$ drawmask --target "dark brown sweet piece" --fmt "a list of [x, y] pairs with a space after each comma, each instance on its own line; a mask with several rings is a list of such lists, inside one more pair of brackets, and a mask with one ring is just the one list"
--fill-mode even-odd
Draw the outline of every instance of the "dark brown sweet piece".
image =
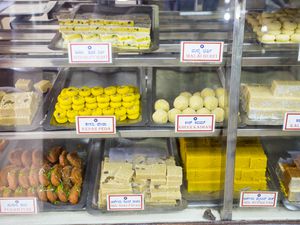
[[72, 166], [65, 166], [64, 168], [63, 166], [62, 173], [62, 182], [66, 185], [70, 187], [71, 185], [71, 178], [70, 180], [72, 170]]
[[60, 146], [58, 146], [51, 148], [51, 149], [48, 154], [47, 158], [50, 162], [54, 164], [55, 163], [58, 161], [59, 157], [63, 150], [64, 149]]
[[5, 167], [0, 171], [0, 186], [8, 186], [7, 173], [8, 175], [9, 170], [10, 170], [16, 166], [13, 165], [9, 165]]
[[4, 139], [0, 139], [0, 153], [4, 151], [4, 150], [8, 144], [8, 140]]
[[68, 202], [68, 198], [69, 190], [62, 184], [60, 184], [57, 188], [57, 195], [60, 201], [63, 202]]
[[13, 150], [9, 153], [8, 158], [8, 162], [9, 160], [10, 164], [17, 166], [22, 166], [21, 156], [22, 154], [22, 150], [20, 149], [16, 149], [14, 150]]
[[32, 151], [32, 165], [36, 167], [39, 167], [43, 165], [44, 161], [43, 152], [40, 150], [36, 149]]
[[18, 186], [15, 191], [14, 193], [14, 197], [26, 197], [27, 196], [27, 192], [26, 189], [22, 188], [24, 187]]
[[56, 164], [51, 170], [51, 178], [50, 178], [52, 185], [57, 186], [55, 187], [59, 186], [62, 180], [62, 167], [58, 164]]
[[30, 151], [23, 151], [22, 155], [21, 156], [21, 160], [24, 167], [30, 167], [32, 163], [32, 152]]
[[44, 186], [48, 186], [50, 183], [50, 174], [51, 166], [48, 164], [44, 164], [41, 169], [40, 168], [38, 175], [39, 173], [39, 180], [40, 184]]
[[29, 182], [31, 186], [36, 187], [39, 185], [39, 174], [38, 176], [39, 168], [37, 167], [33, 166], [30, 168], [29, 177]]
[[47, 188], [47, 192], [46, 190], [48, 200], [52, 203], [55, 203], [57, 201], [58, 197], [56, 193], [56, 190], [54, 186], [53, 185], [49, 185]]
[[19, 169], [18, 167], [14, 167], [10, 169], [7, 174], [8, 186], [10, 189], [15, 190], [17, 189], [18, 185], [18, 175]]
[[37, 188], [37, 192], [38, 198], [42, 201], [46, 202], [48, 201], [47, 194], [47, 187], [45, 187], [41, 185]]
[[70, 164], [68, 160], [67, 161], [67, 156], [68, 152], [64, 150], [63, 150], [59, 157], [59, 164], [63, 167], [64, 167]]
[[29, 173], [30, 169], [27, 167], [24, 168], [19, 171], [18, 177], [19, 185], [24, 188], [27, 189], [30, 187], [29, 178]]
[[79, 200], [81, 191], [81, 187], [79, 185], [75, 185], [71, 188], [70, 192], [69, 197], [68, 199], [71, 204], [77, 204]]
[[78, 156], [77, 152], [73, 152], [75, 151], [72, 152], [67, 155], [67, 158], [70, 163], [73, 167], [76, 167], [81, 168], [82, 162], [81, 158]]
[[81, 185], [82, 183], [82, 171], [81, 169], [77, 167], [73, 167], [73, 169], [72, 169], [70, 178], [73, 184]]

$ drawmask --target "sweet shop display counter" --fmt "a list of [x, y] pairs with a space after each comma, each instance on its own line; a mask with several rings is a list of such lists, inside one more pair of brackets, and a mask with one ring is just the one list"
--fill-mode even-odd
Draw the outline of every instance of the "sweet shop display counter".
[[[75, 0], [70, 1], [0, 2], [0, 220], [0, 224], [96, 224], [213, 222], [217, 223], [281, 223], [285, 221], [298, 223], [300, 204], [300, 149], [299, 141], [300, 131], [300, 74], [299, 53], [300, 7], [295, 0], [280, 5], [267, 1], [233, 0], [210, 1], [211, 7], [206, 2], [190, 1], [185, 5], [180, 1], [117, 1]], [[185, 10], [191, 2], [193, 10]]]

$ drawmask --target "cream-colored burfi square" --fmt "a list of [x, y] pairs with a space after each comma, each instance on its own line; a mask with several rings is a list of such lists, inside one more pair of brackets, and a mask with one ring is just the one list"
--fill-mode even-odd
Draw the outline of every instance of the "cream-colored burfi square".
[[273, 80], [272, 83], [271, 89], [274, 96], [286, 96], [284, 97], [292, 96], [299, 97], [300, 95], [300, 81], [289, 81], [277, 80]]
[[48, 80], [42, 80], [34, 84], [34, 87], [37, 92], [41, 93], [45, 93], [52, 88], [52, 83]]
[[150, 170], [151, 168], [151, 178], [158, 179], [164, 179], [166, 176], [166, 172], [167, 168], [165, 164], [152, 164]]
[[134, 172], [131, 168], [121, 168], [123, 167], [119, 168], [115, 174], [115, 176], [114, 176], [116, 181], [119, 182], [131, 182]]
[[167, 166], [167, 177], [179, 177], [177, 178], [182, 179], [182, 167], [178, 166]]
[[23, 91], [31, 91], [32, 89], [32, 84], [33, 84], [31, 80], [27, 79], [18, 79], [15, 84], [15, 87]]

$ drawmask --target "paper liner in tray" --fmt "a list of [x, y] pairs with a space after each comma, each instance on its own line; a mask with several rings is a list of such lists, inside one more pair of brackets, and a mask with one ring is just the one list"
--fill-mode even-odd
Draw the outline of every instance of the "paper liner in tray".
[[61, 124], [57, 123], [53, 115], [58, 96], [63, 88], [71, 86], [79, 87], [83, 86], [87, 86], [91, 87], [99, 85], [105, 87], [112, 85], [133, 85], [138, 87], [141, 95], [140, 101], [141, 103], [140, 110], [141, 108], [140, 117], [135, 120], [126, 120], [121, 122], [117, 122], [117, 127], [124, 126], [142, 126], [146, 124], [147, 120], [146, 88], [144, 75], [142, 75], [141, 70], [137, 68], [100, 68], [78, 69], [72, 68], [74, 69], [65, 69], [60, 71], [59, 76], [51, 94], [52, 98], [46, 118], [43, 124], [44, 130], [75, 130], [76, 128], [75, 123], [69, 123]]
[[[144, 155], [149, 157], [160, 158], [166, 158], [173, 155], [176, 161], [176, 144], [175, 139], [155, 138], [157, 139], [149, 138], [143, 139], [108, 139], [101, 142], [95, 143], [93, 151], [92, 169], [93, 173], [91, 177], [88, 194], [87, 205], [87, 210], [89, 214], [96, 215], [100, 215], [104, 213], [123, 213], [128, 214], [128, 211], [107, 211], [106, 208], [99, 208], [98, 203], [98, 194], [100, 186], [101, 166], [101, 162], [103, 161], [104, 157], [108, 157], [113, 160], [117, 161], [121, 160], [125, 162], [125, 160], [131, 161], [133, 154], [139, 154]], [[145, 203], [145, 210], [136, 212], [132, 211], [130, 212], [132, 213], [137, 213], [141, 214], [146, 213], [157, 213], [172, 211], [184, 210], [187, 206], [187, 201], [182, 197], [181, 201], [177, 201], [177, 206], [150, 206]]]
[[9, 163], [8, 158], [9, 155], [12, 150], [19, 148], [23, 150], [41, 149], [45, 155], [51, 147], [58, 146], [63, 146], [68, 152], [75, 151], [77, 152], [83, 163], [83, 183], [81, 188], [81, 192], [78, 203], [73, 205], [70, 203], [57, 202], [55, 205], [49, 202], [45, 202], [37, 200], [38, 211], [42, 212], [57, 211], [77, 211], [84, 210], [86, 206], [87, 192], [90, 173], [91, 150], [93, 143], [92, 139], [74, 139], [70, 140], [56, 139], [45, 139], [43, 140], [22, 140], [20, 141], [10, 140], [8, 145], [3, 155], [0, 155], [0, 168], [2, 168]]
[[[42, 80], [49, 80], [53, 85], [57, 78], [57, 71], [45, 71], [33, 69], [4, 69], [0, 70], [1, 74], [4, 75], [0, 79], [1, 84], [6, 87], [0, 87], [0, 91], [4, 91], [9, 93], [18, 92], [22, 91], [14, 87], [15, 82], [19, 79], [30, 79], [34, 83], [38, 82]], [[47, 91], [46, 93], [40, 96], [40, 100], [38, 104], [38, 107], [30, 125], [0, 125], [0, 131], [30, 131], [40, 128], [46, 113], [46, 109], [45, 107], [49, 105], [51, 96], [51, 91]]]

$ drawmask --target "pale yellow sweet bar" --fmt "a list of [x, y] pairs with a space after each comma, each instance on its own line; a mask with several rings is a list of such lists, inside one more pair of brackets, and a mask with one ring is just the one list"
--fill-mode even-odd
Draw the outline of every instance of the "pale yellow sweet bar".
[[151, 192], [151, 200], [175, 200], [173, 199], [177, 200], [181, 199], [181, 192], [179, 191], [175, 191], [177, 192]]
[[34, 87], [37, 92], [41, 93], [45, 93], [52, 88], [52, 83], [48, 80], [42, 80], [34, 84]]
[[31, 80], [27, 79], [18, 79], [15, 84], [15, 87], [23, 91], [30, 91], [32, 90], [32, 86], [33, 84]]
[[287, 81], [277, 80], [273, 80], [271, 88], [271, 90], [274, 96], [283, 96], [285, 97], [290, 96], [299, 97], [300, 95], [300, 81]]
[[133, 176], [134, 172], [131, 168], [122, 168], [122, 167], [118, 169], [114, 177], [117, 182], [127, 182], [127, 183], [131, 181]]

